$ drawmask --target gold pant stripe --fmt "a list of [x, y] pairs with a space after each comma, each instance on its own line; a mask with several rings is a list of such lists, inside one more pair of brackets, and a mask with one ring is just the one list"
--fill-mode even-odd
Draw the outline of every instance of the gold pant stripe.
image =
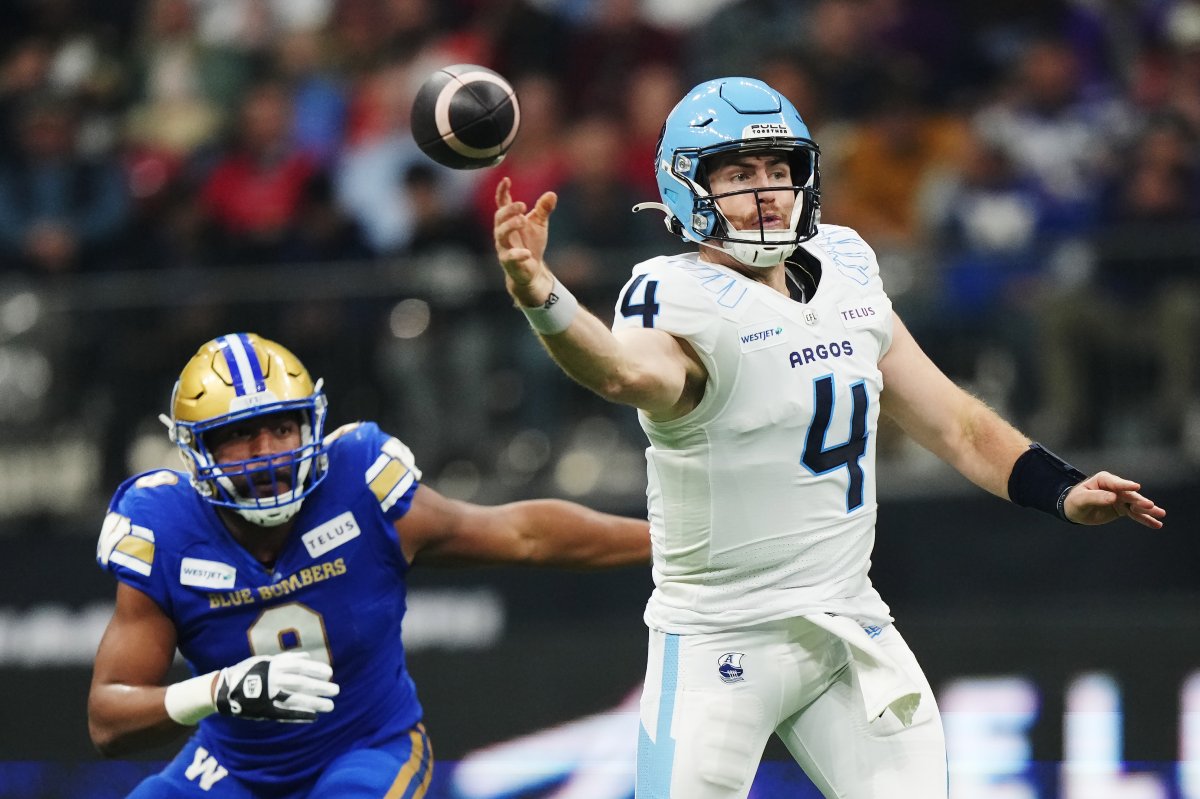
[[[423, 724], [418, 724], [409, 734], [411, 745], [411, 753], [409, 758], [401, 769], [384, 799], [423, 799], [431, 779], [432, 773], [431, 753]], [[420, 775], [420, 785], [413, 786], [412, 781]]]

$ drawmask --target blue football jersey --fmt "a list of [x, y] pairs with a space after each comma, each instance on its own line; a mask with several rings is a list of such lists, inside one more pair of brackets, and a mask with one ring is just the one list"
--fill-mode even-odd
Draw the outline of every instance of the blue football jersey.
[[313, 780], [331, 759], [385, 733], [404, 731], [418, 722], [423, 714], [406, 666], [400, 628], [406, 608], [407, 565], [393, 523], [409, 510], [420, 476], [408, 448], [370, 422], [346, 426], [328, 437], [329, 472], [323, 483], [304, 501], [292, 532], [270, 571], [236, 541], [181, 471], [161, 470], [131, 478], [114, 494], [97, 549], [98, 561], [122, 581], [147, 594], [175, 624], [180, 651], [195, 674], [207, 673], [249, 658], [298, 648], [330, 664], [341, 690], [333, 710], [309, 725], [256, 721], [213, 715], [200, 722], [198, 734], [215, 758], [236, 777], [268, 786]]

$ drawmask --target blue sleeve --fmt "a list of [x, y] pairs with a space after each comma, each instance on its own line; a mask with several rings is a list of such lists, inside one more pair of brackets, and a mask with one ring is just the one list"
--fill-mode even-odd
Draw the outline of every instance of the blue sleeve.
[[411, 507], [412, 499], [421, 478], [421, 472], [410, 449], [398, 439], [382, 431], [374, 422], [362, 422], [340, 428], [326, 437], [326, 445], [332, 448], [349, 450], [345, 454], [352, 454], [353, 467], [361, 470], [361, 478], [379, 506], [381, 512], [387, 521], [394, 522], [404, 516]]
[[162, 535], [170, 533], [165, 520], [170, 518], [169, 507], [179, 485], [191, 490], [177, 472], [164, 470], [133, 477], [119, 488], [111, 502], [99, 536], [96, 553], [97, 562], [121, 581], [145, 593], [169, 615], [172, 604], [166, 572], [170, 569], [165, 563]]

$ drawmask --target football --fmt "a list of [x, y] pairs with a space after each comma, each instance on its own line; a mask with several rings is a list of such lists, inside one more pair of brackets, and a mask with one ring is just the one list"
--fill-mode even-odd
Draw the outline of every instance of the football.
[[475, 169], [494, 166], [500, 163], [516, 138], [520, 121], [519, 105], [514, 89], [504, 77], [485, 67], [469, 64], [459, 64], [441, 68], [425, 79], [415, 97], [411, 117], [412, 134], [420, 149], [437, 163], [456, 169]]

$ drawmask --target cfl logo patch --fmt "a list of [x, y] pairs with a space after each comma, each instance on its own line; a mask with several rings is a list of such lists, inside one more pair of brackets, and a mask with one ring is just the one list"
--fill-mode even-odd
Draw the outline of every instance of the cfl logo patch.
[[743, 674], [744, 670], [741, 664], [744, 653], [734, 652], [730, 652], [722, 655], [718, 658], [718, 670], [720, 678], [724, 683], [729, 684], [744, 681]]

